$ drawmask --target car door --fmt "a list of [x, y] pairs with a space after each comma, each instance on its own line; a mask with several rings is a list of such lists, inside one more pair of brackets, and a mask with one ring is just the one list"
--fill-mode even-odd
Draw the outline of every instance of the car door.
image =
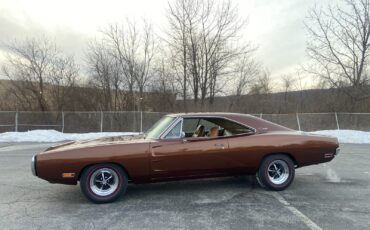
[[182, 121], [173, 127], [174, 132], [169, 132], [171, 138], [167, 138], [161, 139], [151, 144], [151, 172], [153, 180], [163, 178], [182, 177], [186, 177], [217, 174], [222, 173], [222, 171], [225, 167], [225, 157], [228, 151], [228, 143], [227, 138], [223, 137], [215, 138], [204, 137], [200, 138], [186, 137], [182, 137]]

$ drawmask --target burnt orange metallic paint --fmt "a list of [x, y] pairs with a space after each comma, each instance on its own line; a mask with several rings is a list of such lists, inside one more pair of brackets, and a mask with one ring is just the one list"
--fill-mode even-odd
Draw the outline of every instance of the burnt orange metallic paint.
[[217, 173], [224, 168], [225, 164], [224, 158], [228, 153], [229, 149], [228, 146], [228, 142], [226, 138], [203, 138], [187, 138], [183, 140], [175, 140], [161, 141], [151, 144], [151, 171], [153, 179], [159, 179], [165, 177], [184, 177], [190, 175], [196, 175]]
[[[269, 154], [284, 153], [290, 156], [299, 167], [326, 162], [331, 160], [335, 157], [325, 158], [325, 154], [334, 153], [338, 147], [338, 142], [336, 138], [305, 134], [249, 115], [224, 113], [194, 113], [192, 114], [174, 114], [170, 116], [193, 117], [222, 117], [245, 125], [255, 129], [255, 133], [227, 137], [205, 138], [190, 138], [171, 140], [160, 139], [154, 140], [144, 138], [120, 141], [89, 141], [63, 144], [49, 149], [37, 155], [37, 162], [36, 166], [37, 176], [53, 183], [76, 184], [83, 169], [92, 164], [105, 163], [114, 163], [123, 167], [127, 172], [131, 181], [135, 183], [145, 183], [158, 181], [245, 174], [253, 174], [258, 170], [261, 160]], [[75, 178], [63, 178], [62, 173], [75, 173]]]

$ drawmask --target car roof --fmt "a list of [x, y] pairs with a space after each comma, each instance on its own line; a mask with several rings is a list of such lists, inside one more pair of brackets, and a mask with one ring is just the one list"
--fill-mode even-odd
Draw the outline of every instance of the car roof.
[[177, 116], [186, 117], [207, 117], [211, 116], [224, 117], [228, 117], [233, 116], [231, 117], [238, 116], [252, 116], [248, 114], [237, 113], [233, 113], [219, 112], [192, 112], [190, 113], [179, 113], [167, 114], [170, 116], [179, 117]]
[[207, 117], [220, 117], [228, 119], [245, 125], [249, 127], [251, 127], [257, 130], [264, 130], [266, 129], [270, 131], [292, 131], [292, 130], [283, 126], [276, 124], [248, 114], [236, 113], [214, 112], [198, 112], [196, 113], [180, 113], [168, 114], [168, 116], [177, 117], [189, 118], [194, 117], [198, 118]]

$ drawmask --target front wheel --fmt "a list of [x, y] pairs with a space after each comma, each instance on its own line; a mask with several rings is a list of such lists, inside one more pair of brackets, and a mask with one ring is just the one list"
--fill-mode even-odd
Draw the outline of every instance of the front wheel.
[[95, 203], [105, 203], [112, 202], [119, 198], [126, 190], [128, 182], [128, 178], [127, 174], [123, 171], [121, 167], [113, 164], [99, 164], [88, 167], [84, 170], [81, 176], [80, 185], [82, 191], [85, 196], [91, 201]]
[[279, 191], [286, 189], [292, 182], [294, 178], [295, 174], [295, 169], [294, 164], [290, 157], [282, 154], [274, 154], [276, 155], [271, 155], [265, 158], [262, 162], [260, 166], [259, 170], [256, 175], [258, 181], [261, 186], [272, 190]]

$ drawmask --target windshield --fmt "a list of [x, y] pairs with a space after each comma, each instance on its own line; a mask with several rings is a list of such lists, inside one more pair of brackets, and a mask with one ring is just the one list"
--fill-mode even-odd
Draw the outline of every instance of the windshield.
[[158, 139], [160, 135], [172, 122], [175, 118], [176, 117], [165, 116], [158, 121], [145, 133], [145, 137], [147, 138], [154, 139]]

